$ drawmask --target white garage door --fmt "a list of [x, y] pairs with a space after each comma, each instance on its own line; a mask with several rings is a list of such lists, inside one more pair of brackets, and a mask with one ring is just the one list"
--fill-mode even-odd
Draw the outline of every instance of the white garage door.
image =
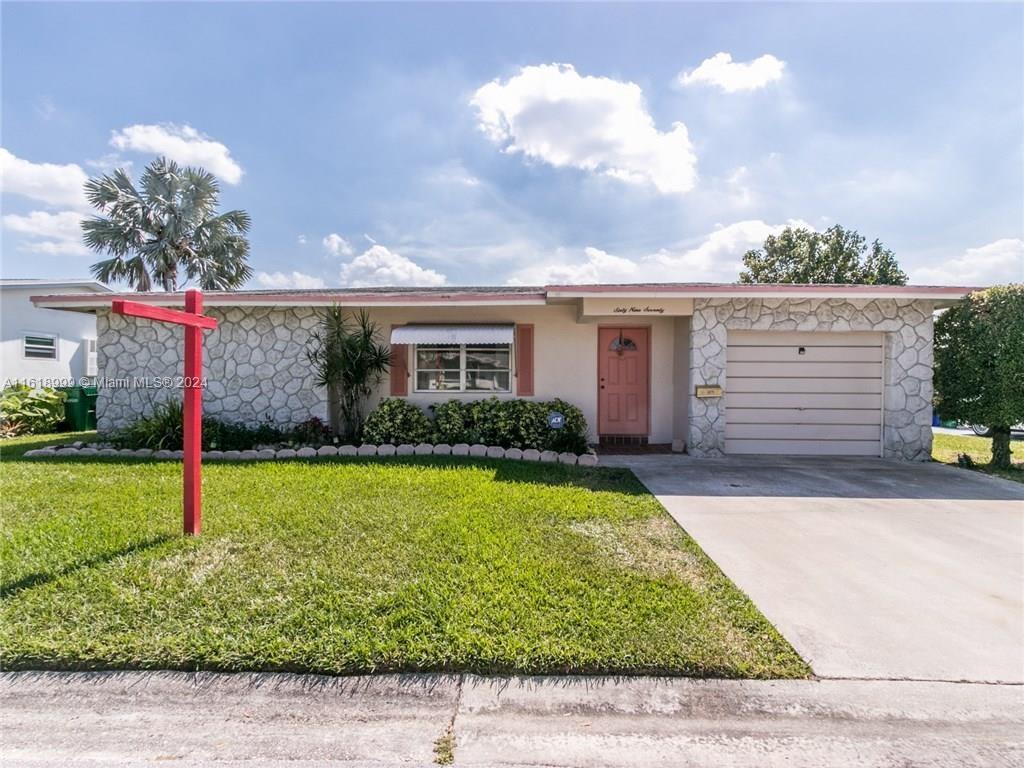
[[881, 438], [883, 338], [881, 333], [781, 332], [730, 331], [728, 335], [726, 405], [726, 453], [739, 454], [879, 455]]

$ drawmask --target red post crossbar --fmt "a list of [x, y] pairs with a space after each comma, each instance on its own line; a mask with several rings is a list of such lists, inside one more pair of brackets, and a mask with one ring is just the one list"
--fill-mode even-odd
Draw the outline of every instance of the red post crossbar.
[[182, 325], [185, 329], [184, 373], [184, 453], [183, 502], [184, 534], [189, 535], [199, 535], [201, 528], [201, 452], [202, 430], [202, 330], [217, 328], [217, 319], [203, 315], [203, 295], [198, 289], [186, 290], [184, 312], [132, 301], [114, 300], [111, 307], [115, 313]]

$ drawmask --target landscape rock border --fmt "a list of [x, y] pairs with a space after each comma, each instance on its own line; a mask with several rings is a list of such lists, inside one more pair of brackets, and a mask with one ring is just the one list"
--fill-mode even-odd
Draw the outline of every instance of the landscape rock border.
[[[378, 445], [365, 444], [358, 447], [351, 445], [311, 447], [236, 451], [204, 451], [201, 458], [205, 461], [254, 461], [346, 457], [400, 457], [433, 455], [512, 460], [517, 461], [554, 463], [592, 467], [599, 463], [595, 453], [577, 454], [570, 452], [540, 451], [533, 449], [502, 448], [495, 446], [456, 444], [458, 445], [420, 443], [416, 445]], [[97, 448], [73, 446], [51, 446], [27, 451], [23, 456], [29, 458], [65, 457], [144, 458], [159, 460], [181, 460], [184, 452], [166, 450]]]

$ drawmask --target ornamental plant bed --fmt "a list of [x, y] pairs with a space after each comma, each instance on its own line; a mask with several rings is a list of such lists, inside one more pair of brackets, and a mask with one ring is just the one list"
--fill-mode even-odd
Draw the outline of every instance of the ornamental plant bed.
[[300, 671], [343, 674], [403, 670], [546, 673], [632, 673], [761, 678], [808, 676], [809, 669], [782, 637], [673, 521], [628, 470], [414, 455], [395, 461], [358, 457], [328, 461], [209, 464], [204, 472], [205, 526], [201, 538], [180, 537], [180, 471], [176, 464], [115, 458], [97, 462], [21, 460], [19, 450], [42, 447], [39, 439], [5, 441], [0, 486], [1, 556], [5, 565], [0, 621], [0, 652], [7, 668], [145, 668]]

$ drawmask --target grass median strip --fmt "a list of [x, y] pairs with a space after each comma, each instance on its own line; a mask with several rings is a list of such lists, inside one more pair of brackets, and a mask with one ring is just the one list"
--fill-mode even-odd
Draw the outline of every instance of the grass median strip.
[[626, 470], [433, 457], [380, 460], [339, 459], [206, 466], [204, 532], [197, 540], [180, 537], [180, 464], [139, 460], [19, 460], [18, 452], [42, 443], [28, 439], [5, 444], [0, 482], [3, 578], [0, 649], [6, 668], [148, 668], [301, 671], [335, 673], [412, 670], [547, 673], [630, 673], [754, 677], [802, 677], [810, 672], [791, 647]]

